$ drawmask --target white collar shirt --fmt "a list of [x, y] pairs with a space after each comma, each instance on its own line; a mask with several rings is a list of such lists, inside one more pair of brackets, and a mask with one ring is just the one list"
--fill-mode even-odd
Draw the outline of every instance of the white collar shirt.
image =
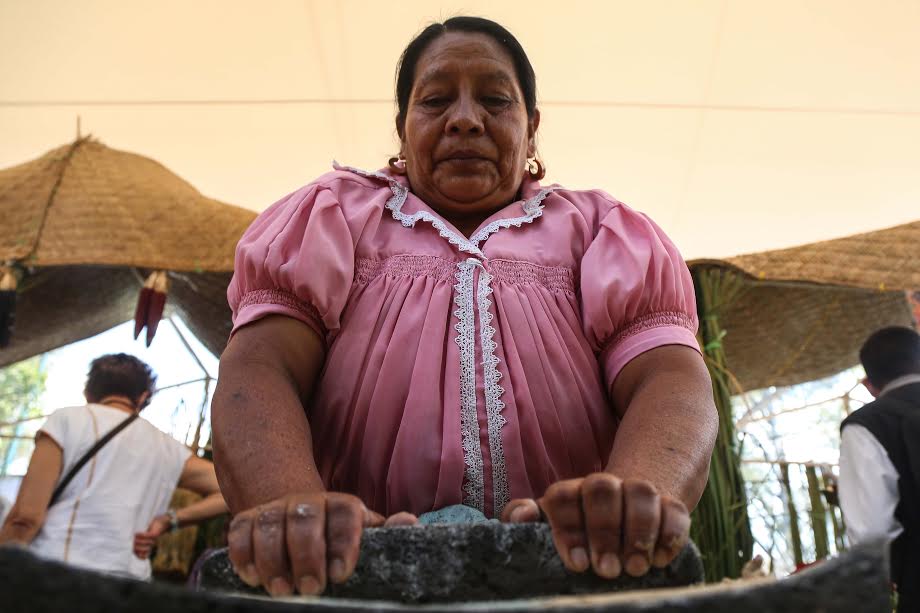
[[[846, 524], [847, 534], [851, 544], [882, 538], [893, 541], [904, 529], [894, 514], [900, 499], [898, 487], [899, 475], [882, 444], [863, 426], [851, 424], [841, 431], [839, 492], [840, 504]], [[894, 390], [907, 385], [920, 382], [920, 374], [910, 374], [895, 379], [882, 388], [878, 397], [882, 397]]]

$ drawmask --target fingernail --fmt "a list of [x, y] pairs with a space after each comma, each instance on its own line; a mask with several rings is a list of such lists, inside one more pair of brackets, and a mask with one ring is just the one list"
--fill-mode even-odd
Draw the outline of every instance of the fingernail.
[[626, 570], [628, 574], [634, 577], [641, 576], [648, 572], [649, 566], [648, 557], [640, 554], [633, 554], [628, 559], [626, 563]]
[[298, 590], [301, 595], [315, 595], [319, 594], [321, 590], [320, 585], [316, 578], [310, 576], [306, 576], [301, 578], [298, 584]]
[[615, 578], [620, 575], [622, 568], [618, 557], [614, 554], [609, 553], [603, 555], [600, 560], [599, 567], [599, 574], [607, 578]]
[[653, 565], [659, 568], [663, 568], [667, 566], [670, 559], [670, 555], [665, 549], [659, 548], [654, 552]]
[[585, 548], [577, 547], [570, 550], [570, 557], [575, 570], [578, 572], [582, 572], [588, 568], [589, 564], [589, 560]]
[[289, 583], [283, 577], [275, 577], [268, 582], [268, 592], [273, 596], [283, 596], [292, 594], [292, 589]]
[[520, 523], [524, 521], [526, 510], [523, 505], [517, 507], [511, 512], [510, 519], [512, 523]]
[[656, 540], [652, 539], [647, 541], [637, 540], [634, 544], [635, 548], [641, 551], [651, 551], [655, 545], [655, 541]]
[[243, 582], [250, 586], [257, 586], [259, 583], [258, 575], [253, 564], [249, 564], [240, 569], [235, 569], [238, 575]]
[[332, 581], [338, 583], [342, 582], [346, 579], [345, 574], [345, 567], [344, 562], [340, 559], [336, 558], [331, 561], [329, 567], [329, 576]]

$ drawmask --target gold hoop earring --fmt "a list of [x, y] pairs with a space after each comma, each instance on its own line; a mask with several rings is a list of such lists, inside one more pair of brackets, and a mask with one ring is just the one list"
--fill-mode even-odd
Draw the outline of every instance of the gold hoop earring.
[[531, 178], [538, 181], [544, 178], [546, 173], [546, 169], [542, 162], [538, 158], [534, 157], [535, 158], [528, 159], [526, 165], [526, 170]]
[[406, 165], [406, 161], [401, 152], [398, 156], [389, 158], [388, 163], [389, 168], [393, 174], [401, 175], [405, 175], [407, 171]]

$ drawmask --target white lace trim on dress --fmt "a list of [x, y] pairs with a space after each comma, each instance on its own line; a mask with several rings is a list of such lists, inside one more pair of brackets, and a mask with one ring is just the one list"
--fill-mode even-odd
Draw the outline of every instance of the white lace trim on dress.
[[474, 269], [483, 265], [477, 260], [471, 257], [458, 265], [456, 292], [454, 301], [457, 307], [453, 314], [459, 319], [455, 327], [458, 334], [455, 340], [460, 350], [460, 380], [462, 445], [466, 469], [463, 487], [464, 496], [463, 503], [484, 512], [484, 484], [482, 451], [480, 446], [477, 407], [475, 352], [474, 288]]
[[464, 237], [451, 230], [443, 220], [426, 211], [419, 211], [411, 215], [404, 214], [401, 209], [409, 193], [408, 188], [397, 181], [379, 172], [371, 172], [351, 167], [343, 166], [334, 163], [334, 167], [339, 170], [349, 171], [363, 176], [376, 178], [387, 182], [393, 194], [385, 206], [390, 211], [393, 218], [405, 227], [414, 227], [418, 221], [424, 221], [429, 223], [438, 231], [440, 236], [446, 239], [461, 251], [483, 257], [484, 255], [479, 248]]
[[536, 195], [525, 201], [522, 207], [525, 214], [519, 217], [497, 220], [490, 223], [475, 233], [470, 238], [470, 242], [478, 248], [481, 242], [500, 229], [507, 228], [513, 226], [519, 228], [525, 223], [532, 223], [534, 220], [542, 215], [543, 205], [542, 203], [546, 196], [559, 188], [556, 187], [542, 188]]
[[334, 161], [332, 166], [337, 170], [348, 171], [362, 176], [374, 178], [387, 182], [393, 194], [385, 205], [394, 219], [406, 227], [414, 227], [419, 220], [430, 223], [440, 234], [461, 251], [485, 258], [480, 247], [480, 243], [499, 230], [513, 226], [519, 228], [525, 223], [529, 224], [542, 215], [543, 200], [559, 187], [543, 188], [535, 195], [524, 202], [522, 206], [525, 215], [512, 218], [495, 220], [479, 230], [468, 239], [449, 228], [444, 220], [426, 211], [419, 211], [411, 215], [404, 214], [401, 209], [409, 193], [409, 189], [391, 177], [379, 172], [372, 172], [348, 166], [343, 166]]
[[489, 297], [493, 290], [490, 285], [492, 278], [484, 268], [480, 273], [477, 293], [480, 329], [480, 342], [483, 358], [484, 391], [488, 430], [488, 438], [492, 471], [493, 503], [493, 517], [500, 517], [501, 511], [510, 499], [501, 431], [507, 421], [502, 414], [505, 404], [501, 399], [504, 390], [499, 384], [501, 374], [498, 368], [499, 360], [495, 353], [497, 345], [493, 338], [496, 330], [490, 325], [494, 317], [490, 311], [492, 303]]
[[[455, 292], [456, 342], [460, 350], [460, 380], [462, 445], [465, 463], [464, 504], [484, 512], [484, 470], [478, 425], [475, 350], [475, 308], [479, 308], [480, 342], [483, 358], [483, 369], [489, 448], [492, 467], [493, 497], [493, 513], [497, 518], [510, 498], [501, 431], [507, 421], [502, 414], [505, 404], [501, 399], [504, 390], [499, 383], [501, 376], [498, 366], [500, 361], [495, 352], [497, 345], [493, 339], [495, 330], [491, 323], [493, 319], [490, 296], [493, 292], [490, 284], [493, 277], [487, 272], [483, 263], [474, 257], [457, 264]], [[523, 203], [524, 216], [492, 221], [468, 239], [455, 232], [441, 219], [425, 210], [409, 215], [401, 211], [409, 192], [407, 187], [383, 173], [366, 171], [333, 163], [335, 168], [386, 181], [394, 195], [385, 204], [394, 219], [406, 227], [414, 227], [419, 220], [430, 223], [440, 234], [461, 251], [486, 259], [479, 244], [498, 230], [532, 222], [542, 215], [544, 199], [558, 187], [544, 188]], [[475, 270], [478, 266], [481, 270], [477, 291], [474, 297]]]

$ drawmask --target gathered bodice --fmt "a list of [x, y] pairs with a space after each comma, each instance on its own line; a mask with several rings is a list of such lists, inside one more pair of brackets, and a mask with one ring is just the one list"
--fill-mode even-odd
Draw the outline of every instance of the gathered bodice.
[[328, 488], [354, 493], [381, 514], [406, 510], [419, 513], [461, 502], [495, 517], [511, 498], [540, 496], [551, 483], [603, 469], [612, 447], [617, 423], [608, 392], [620, 369], [638, 354], [665, 343], [696, 346], [693, 286], [679, 253], [651, 221], [601, 192], [578, 192], [524, 181], [521, 200], [493, 214], [468, 239], [412, 194], [404, 178], [341, 167], [271, 207], [256, 220], [238, 246], [235, 274], [229, 290], [235, 330], [270, 313], [289, 315], [312, 327], [327, 344], [327, 357], [315, 398], [307, 409], [318, 467]]

